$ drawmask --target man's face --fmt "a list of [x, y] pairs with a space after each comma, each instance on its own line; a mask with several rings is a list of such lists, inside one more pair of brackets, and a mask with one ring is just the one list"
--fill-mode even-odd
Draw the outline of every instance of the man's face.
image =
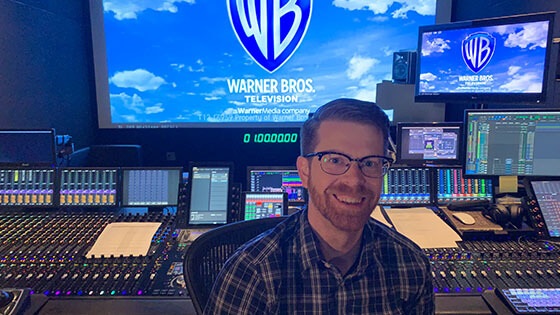
[[[347, 172], [341, 175], [331, 175], [324, 172], [317, 157], [307, 158], [299, 157], [297, 163], [299, 173], [304, 186], [309, 190], [309, 202], [308, 206], [310, 219], [313, 217], [319, 220], [328, 222], [337, 229], [345, 231], [361, 231], [366, 223], [380, 196], [382, 182], [382, 178], [372, 178], [364, 176], [356, 162], [352, 162]], [[375, 127], [351, 122], [339, 121], [323, 121], [320, 126], [317, 133], [318, 142], [314, 152], [333, 151], [343, 153], [353, 158], [360, 158], [370, 155], [384, 155], [382, 132]]]

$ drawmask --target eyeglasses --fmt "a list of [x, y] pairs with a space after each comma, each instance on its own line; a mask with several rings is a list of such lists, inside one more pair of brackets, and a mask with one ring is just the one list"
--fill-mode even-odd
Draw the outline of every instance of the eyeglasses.
[[321, 152], [315, 152], [304, 155], [306, 158], [317, 156], [322, 170], [326, 173], [332, 175], [341, 175], [347, 172], [350, 167], [351, 162], [356, 161], [361, 171], [366, 177], [377, 178], [384, 176], [387, 172], [391, 165], [392, 159], [388, 157], [377, 155], [371, 155], [360, 158], [353, 158], [343, 153], [328, 151], [323, 151]]

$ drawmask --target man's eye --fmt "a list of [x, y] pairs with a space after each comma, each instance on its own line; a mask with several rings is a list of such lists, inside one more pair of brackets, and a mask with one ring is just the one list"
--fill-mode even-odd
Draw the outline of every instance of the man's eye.
[[342, 162], [340, 158], [336, 157], [331, 157], [326, 159], [326, 162], [333, 164], [340, 164]]
[[382, 164], [379, 161], [375, 160], [366, 160], [361, 164], [365, 167], [368, 167], [375, 168], [380, 166]]

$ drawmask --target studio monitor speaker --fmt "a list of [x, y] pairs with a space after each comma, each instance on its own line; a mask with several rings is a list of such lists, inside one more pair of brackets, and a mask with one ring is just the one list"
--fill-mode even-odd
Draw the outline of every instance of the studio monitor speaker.
[[399, 52], [393, 52], [392, 78], [395, 83], [411, 84], [415, 84], [416, 68], [416, 51], [403, 51]]

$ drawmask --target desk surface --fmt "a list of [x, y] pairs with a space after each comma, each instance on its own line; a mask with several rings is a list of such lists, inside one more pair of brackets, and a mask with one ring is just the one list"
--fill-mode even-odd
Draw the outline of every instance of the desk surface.
[[[186, 298], [71, 298], [64, 298], [48, 299], [38, 296], [32, 296], [31, 305], [27, 310], [26, 314], [54, 315], [69, 314], [77, 315], [78, 314], [88, 315], [109, 314], [133, 314], [138, 315], [169, 314], [178, 314], [197, 315], [190, 299]], [[446, 294], [444, 295], [436, 295], [436, 314], [493, 314], [491, 309], [480, 294], [475, 294], [470, 295], [464, 294]]]

